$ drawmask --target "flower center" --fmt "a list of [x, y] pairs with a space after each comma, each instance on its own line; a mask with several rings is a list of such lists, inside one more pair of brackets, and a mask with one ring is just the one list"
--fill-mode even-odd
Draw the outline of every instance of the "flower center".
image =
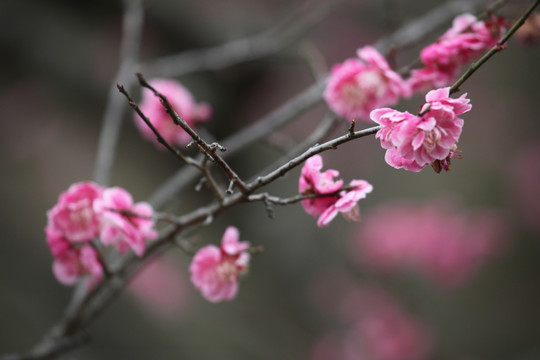
[[236, 266], [233, 261], [229, 260], [225, 260], [218, 265], [217, 270], [218, 275], [220, 280], [225, 283], [227, 283], [234, 282], [238, 276], [238, 270]]
[[93, 209], [88, 205], [87, 201], [83, 201], [76, 204], [76, 205], [69, 214], [70, 221], [78, 224], [84, 227], [88, 226], [92, 223]]

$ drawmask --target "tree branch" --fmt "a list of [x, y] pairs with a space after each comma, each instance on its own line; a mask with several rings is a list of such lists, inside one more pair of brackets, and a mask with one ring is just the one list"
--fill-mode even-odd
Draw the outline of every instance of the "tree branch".
[[142, 0], [124, 0], [124, 10], [122, 38], [120, 48], [120, 62], [118, 71], [109, 89], [107, 104], [103, 118], [103, 123], [98, 142], [97, 152], [93, 178], [98, 183], [105, 186], [109, 184], [112, 169], [116, 152], [116, 147], [122, 122], [122, 117], [125, 107], [123, 102], [119, 97], [117, 91], [116, 84], [123, 83], [128, 89], [132, 86], [133, 82], [130, 75], [135, 67], [139, 51], [144, 12], [143, 11]]

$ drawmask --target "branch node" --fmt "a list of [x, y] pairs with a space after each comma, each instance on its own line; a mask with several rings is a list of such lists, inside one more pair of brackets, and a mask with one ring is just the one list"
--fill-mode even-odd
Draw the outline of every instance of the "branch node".
[[229, 185], [226, 191], [226, 193], [230, 195], [233, 194], [233, 189], [235, 182], [236, 181], [232, 180], [229, 183]]
[[214, 219], [213, 215], [209, 214], [211, 215], [208, 215], [205, 219], [202, 224], [203, 226], [207, 226], [211, 224], [212, 223]]
[[350, 127], [348, 129], [348, 133], [349, 137], [355, 136], [354, 135], [355, 123], [355, 119], [352, 119]]
[[202, 187], [205, 183], [206, 185], [207, 179], [204, 177], [202, 177], [198, 182], [196, 186], [195, 185], [195, 190], [198, 192], [202, 190]]

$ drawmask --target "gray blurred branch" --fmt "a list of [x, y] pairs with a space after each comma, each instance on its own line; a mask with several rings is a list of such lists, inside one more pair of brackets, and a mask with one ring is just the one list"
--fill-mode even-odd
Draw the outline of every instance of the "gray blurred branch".
[[110, 86], [97, 149], [96, 161], [94, 171], [94, 180], [101, 185], [108, 185], [110, 181], [111, 173], [115, 158], [116, 151], [116, 147], [122, 122], [122, 116], [126, 108], [123, 100], [118, 94], [116, 83], [123, 83], [128, 89], [133, 85], [132, 75], [138, 58], [143, 22], [144, 10], [143, 12], [142, 0], [124, 0], [125, 11], [123, 21], [122, 41], [120, 47], [120, 62], [117, 74]]

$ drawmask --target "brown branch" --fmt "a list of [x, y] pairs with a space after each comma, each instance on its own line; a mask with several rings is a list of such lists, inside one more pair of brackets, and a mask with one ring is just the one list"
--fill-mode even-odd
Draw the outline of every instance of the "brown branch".
[[167, 112], [176, 124], [180, 126], [183, 130], [187, 132], [203, 153], [211, 158], [217, 165], [223, 169], [229, 180], [235, 183], [235, 184], [242, 193], [246, 193], [246, 187], [244, 183], [232, 168], [228, 164], [217, 152], [218, 149], [223, 152], [226, 148], [217, 143], [208, 144], [199, 136], [197, 132], [192, 129], [187, 122], [180, 117], [173, 108], [166, 97], [148, 83], [141, 73], [137, 73], [140, 85], [152, 91], [156, 97], [158, 97]]

